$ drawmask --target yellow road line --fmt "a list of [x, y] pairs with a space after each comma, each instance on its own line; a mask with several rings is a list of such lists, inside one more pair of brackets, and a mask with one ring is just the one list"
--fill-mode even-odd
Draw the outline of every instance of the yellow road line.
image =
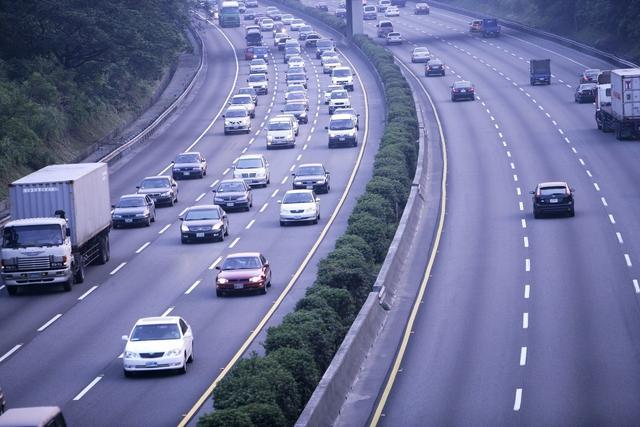
[[439, 220], [436, 236], [430, 255], [428, 264], [422, 279], [418, 294], [414, 302], [412, 310], [403, 334], [402, 340], [391, 371], [371, 421], [370, 427], [375, 427], [379, 422], [386, 403], [388, 399], [407, 348], [410, 337], [429, 279], [436, 257], [442, 234], [444, 224], [446, 207], [446, 190], [448, 166], [447, 159], [446, 142], [440, 119], [433, 101], [423, 84], [412, 70], [395, 57], [398, 64], [407, 70], [418, 83], [429, 101], [434, 112], [439, 132], [442, 150], [443, 170], [443, 176], [441, 186], [441, 198]]
[[345, 60], [349, 63], [354, 71], [362, 89], [364, 97], [365, 117], [365, 125], [363, 139], [354, 168], [350, 176], [345, 189], [337, 205], [318, 238], [297, 270], [283, 291], [268, 311], [231, 359], [211, 384], [200, 397], [179, 423], [177, 427], [185, 427], [197, 413], [211, 395], [218, 384], [228, 373], [263, 329], [269, 320], [279, 307], [282, 302], [297, 281], [324, 239], [340, 210], [344, 204], [355, 179], [356, 174], [360, 167], [364, 152], [367, 143], [369, 119], [368, 98], [366, 90], [359, 73], [351, 61], [345, 55]]

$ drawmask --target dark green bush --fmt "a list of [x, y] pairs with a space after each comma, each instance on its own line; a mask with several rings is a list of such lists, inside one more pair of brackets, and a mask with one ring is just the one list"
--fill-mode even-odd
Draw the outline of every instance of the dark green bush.
[[204, 415], [198, 420], [197, 425], [199, 427], [255, 427], [248, 413], [241, 408], [219, 409], [214, 412]]
[[[355, 315], [355, 306], [352, 295], [346, 289], [338, 288], [333, 288], [326, 286], [318, 286], [313, 286], [308, 289], [304, 298], [300, 300], [296, 306], [296, 310], [303, 309], [319, 308], [323, 305], [317, 301], [320, 300], [324, 301], [332, 310], [336, 312], [343, 324], [350, 325]], [[345, 235], [342, 237], [351, 236], [353, 240], [360, 239], [365, 246], [367, 244], [361, 238], [351, 235]]]

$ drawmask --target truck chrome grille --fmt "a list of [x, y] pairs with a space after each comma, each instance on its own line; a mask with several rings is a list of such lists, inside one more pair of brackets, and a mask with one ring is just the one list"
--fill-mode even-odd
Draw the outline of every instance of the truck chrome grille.
[[18, 266], [18, 270], [22, 271], [26, 270], [30, 270], [49, 269], [50, 267], [50, 260], [48, 256], [43, 257], [22, 257], [18, 258], [17, 262]]

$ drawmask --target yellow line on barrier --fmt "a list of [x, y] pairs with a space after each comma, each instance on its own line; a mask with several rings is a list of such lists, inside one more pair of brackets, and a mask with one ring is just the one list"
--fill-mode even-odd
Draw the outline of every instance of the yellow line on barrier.
[[284, 299], [292, 288], [312, 258], [325, 237], [343, 205], [352, 186], [357, 172], [361, 164], [367, 142], [368, 135], [369, 119], [368, 98], [366, 90], [359, 73], [351, 61], [345, 55], [345, 60], [349, 63], [354, 71], [362, 89], [364, 97], [365, 117], [365, 123], [363, 139], [354, 168], [350, 176], [345, 189], [337, 205], [318, 238], [297, 270], [285, 288], [268, 311], [231, 359], [211, 384], [200, 397], [179, 423], [177, 427], [185, 427], [197, 413], [211, 395], [218, 384], [224, 378], [237, 362], [266, 325], [268, 321], [273, 315], [279, 307]]
[[444, 225], [446, 206], [446, 189], [448, 168], [447, 157], [446, 142], [441, 122], [434, 103], [428, 92], [423, 84], [411, 69], [401, 62], [398, 58], [394, 56], [399, 65], [406, 69], [418, 83], [429, 101], [434, 112], [438, 128], [442, 149], [443, 171], [443, 176], [441, 186], [441, 197], [439, 219], [435, 240], [430, 255], [428, 264], [422, 279], [418, 294], [414, 302], [412, 310], [404, 332], [400, 346], [392, 367], [390, 374], [372, 418], [370, 427], [375, 427], [379, 422], [386, 403], [388, 399], [405, 354], [413, 327], [423, 298], [436, 257], [441, 238]]

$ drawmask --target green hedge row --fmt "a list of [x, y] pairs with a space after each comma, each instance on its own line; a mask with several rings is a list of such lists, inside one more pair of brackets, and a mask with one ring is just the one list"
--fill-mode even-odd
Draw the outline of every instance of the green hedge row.
[[[286, 315], [280, 325], [268, 329], [265, 344], [265, 356], [253, 355], [238, 362], [234, 368], [218, 385], [213, 396], [215, 411], [199, 418], [198, 427], [212, 427], [289, 426], [294, 424], [340, 345], [361, 306], [370, 292], [380, 266], [384, 259], [406, 202], [415, 170], [418, 150], [418, 122], [410, 88], [389, 52], [365, 36], [357, 36], [354, 40], [376, 68], [384, 84], [387, 114], [387, 123], [375, 161], [373, 176], [350, 216], [346, 233], [337, 240], [334, 250], [320, 262], [317, 279], [298, 303], [294, 311]], [[310, 14], [307, 8], [292, 0], [280, 1]], [[334, 20], [331, 15], [321, 14], [322, 21]]]

